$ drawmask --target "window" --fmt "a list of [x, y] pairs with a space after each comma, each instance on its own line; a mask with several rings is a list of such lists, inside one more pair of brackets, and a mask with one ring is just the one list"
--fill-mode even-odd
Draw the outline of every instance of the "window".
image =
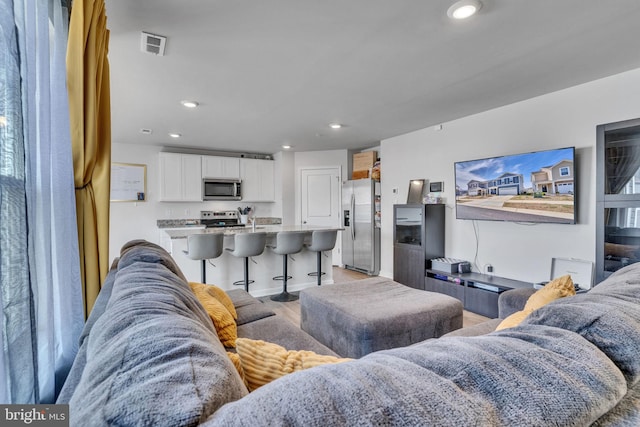
[[[64, 1], [0, 0], [2, 6], [0, 16], [0, 143], [0, 264], [0, 288], [3, 300], [0, 316], [11, 321], [0, 323], [5, 345], [0, 351], [0, 403], [52, 403], [77, 351], [77, 341], [83, 326], [82, 300], [76, 238], [69, 236], [76, 228], [73, 194], [71, 150], [68, 133], [69, 120], [65, 82], [65, 57], [69, 20]], [[37, 272], [37, 276], [30, 276], [30, 268]], [[17, 43], [25, 38], [29, 43]]]
[[569, 167], [562, 167], [559, 169], [560, 175], [561, 176], [569, 176], [570, 174], [570, 172]]
[[640, 119], [597, 126], [596, 227], [596, 283], [599, 283], [615, 271], [629, 264], [640, 262], [640, 233], [638, 212], [640, 208], [640, 186], [636, 184], [640, 176]]
[[[25, 159], [23, 139], [22, 120], [21, 78], [17, 50], [16, 39], [4, 33], [0, 40], [0, 222], [2, 229], [0, 236], [0, 288], [5, 303], [0, 308], [0, 315], [11, 322], [0, 322], [0, 330], [6, 343], [11, 344], [0, 351], [0, 365], [5, 372], [0, 373], [3, 382], [0, 386], [0, 401], [6, 403], [34, 401], [33, 387], [36, 367], [33, 363], [32, 342], [32, 320], [30, 312], [33, 308], [29, 285], [29, 265], [27, 239], [27, 227], [25, 177]], [[3, 8], [4, 18], [8, 17], [13, 22], [12, 14]], [[0, 27], [10, 33], [14, 29], [1, 26], [7, 22], [3, 18]]]

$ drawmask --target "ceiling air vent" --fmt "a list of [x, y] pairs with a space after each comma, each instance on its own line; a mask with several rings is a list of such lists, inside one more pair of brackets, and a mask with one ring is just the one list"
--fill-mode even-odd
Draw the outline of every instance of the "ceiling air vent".
[[144, 52], [160, 56], [164, 56], [165, 50], [166, 41], [166, 37], [145, 32], [141, 32], [141, 50]]

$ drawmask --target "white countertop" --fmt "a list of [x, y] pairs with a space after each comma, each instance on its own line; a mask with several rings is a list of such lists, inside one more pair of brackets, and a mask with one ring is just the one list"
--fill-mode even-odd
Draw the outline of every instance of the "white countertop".
[[340, 227], [305, 225], [257, 225], [254, 231], [251, 226], [241, 227], [220, 227], [206, 228], [198, 227], [175, 229], [166, 229], [167, 235], [172, 239], [183, 239], [192, 234], [216, 234], [221, 233], [229, 236], [241, 233], [261, 232], [265, 232], [269, 235], [274, 235], [282, 231], [299, 231], [310, 232], [317, 230], [344, 230]]

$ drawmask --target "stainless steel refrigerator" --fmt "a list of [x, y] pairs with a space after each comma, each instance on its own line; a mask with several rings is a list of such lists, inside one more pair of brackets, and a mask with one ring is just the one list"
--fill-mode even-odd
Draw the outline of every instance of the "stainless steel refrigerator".
[[369, 179], [345, 181], [342, 188], [342, 224], [344, 228], [342, 235], [342, 262], [345, 268], [351, 269], [373, 275], [378, 275], [380, 268], [380, 183]]

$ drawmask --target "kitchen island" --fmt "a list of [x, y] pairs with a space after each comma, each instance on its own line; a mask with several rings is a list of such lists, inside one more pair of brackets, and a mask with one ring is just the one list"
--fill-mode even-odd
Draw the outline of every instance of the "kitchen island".
[[[201, 234], [220, 233], [224, 234], [224, 247], [233, 249], [234, 235], [240, 233], [267, 232], [267, 245], [275, 244], [276, 234], [281, 231], [301, 231], [309, 233], [304, 242], [310, 243], [313, 230], [342, 230], [337, 227], [310, 226], [306, 225], [257, 225], [254, 230], [252, 226], [241, 227], [207, 228], [200, 226], [188, 227], [163, 231], [170, 239], [170, 247], [164, 246], [169, 251], [188, 280], [199, 282], [201, 278], [201, 262], [187, 257], [185, 253], [187, 249], [187, 237], [192, 234]], [[261, 256], [253, 257], [249, 265], [250, 279], [256, 281], [249, 286], [250, 293], [254, 296], [261, 296], [277, 294], [282, 291], [282, 281], [274, 281], [272, 277], [282, 275], [282, 256], [274, 253], [267, 247]], [[233, 282], [243, 280], [243, 258], [236, 258], [225, 251], [220, 257], [208, 261], [206, 269], [207, 283], [216, 285], [226, 290], [241, 288], [241, 286], [234, 286]], [[288, 282], [288, 291], [298, 291], [307, 287], [316, 286], [316, 278], [307, 274], [316, 271], [316, 253], [303, 249], [300, 253], [292, 255], [289, 259], [289, 275], [293, 276]], [[327, 256], [322, 256], [322, 271], [326, 273], [322, 278], [322, 284], [333, 284], [332, 271], [332, 259], [329, 252]]]

